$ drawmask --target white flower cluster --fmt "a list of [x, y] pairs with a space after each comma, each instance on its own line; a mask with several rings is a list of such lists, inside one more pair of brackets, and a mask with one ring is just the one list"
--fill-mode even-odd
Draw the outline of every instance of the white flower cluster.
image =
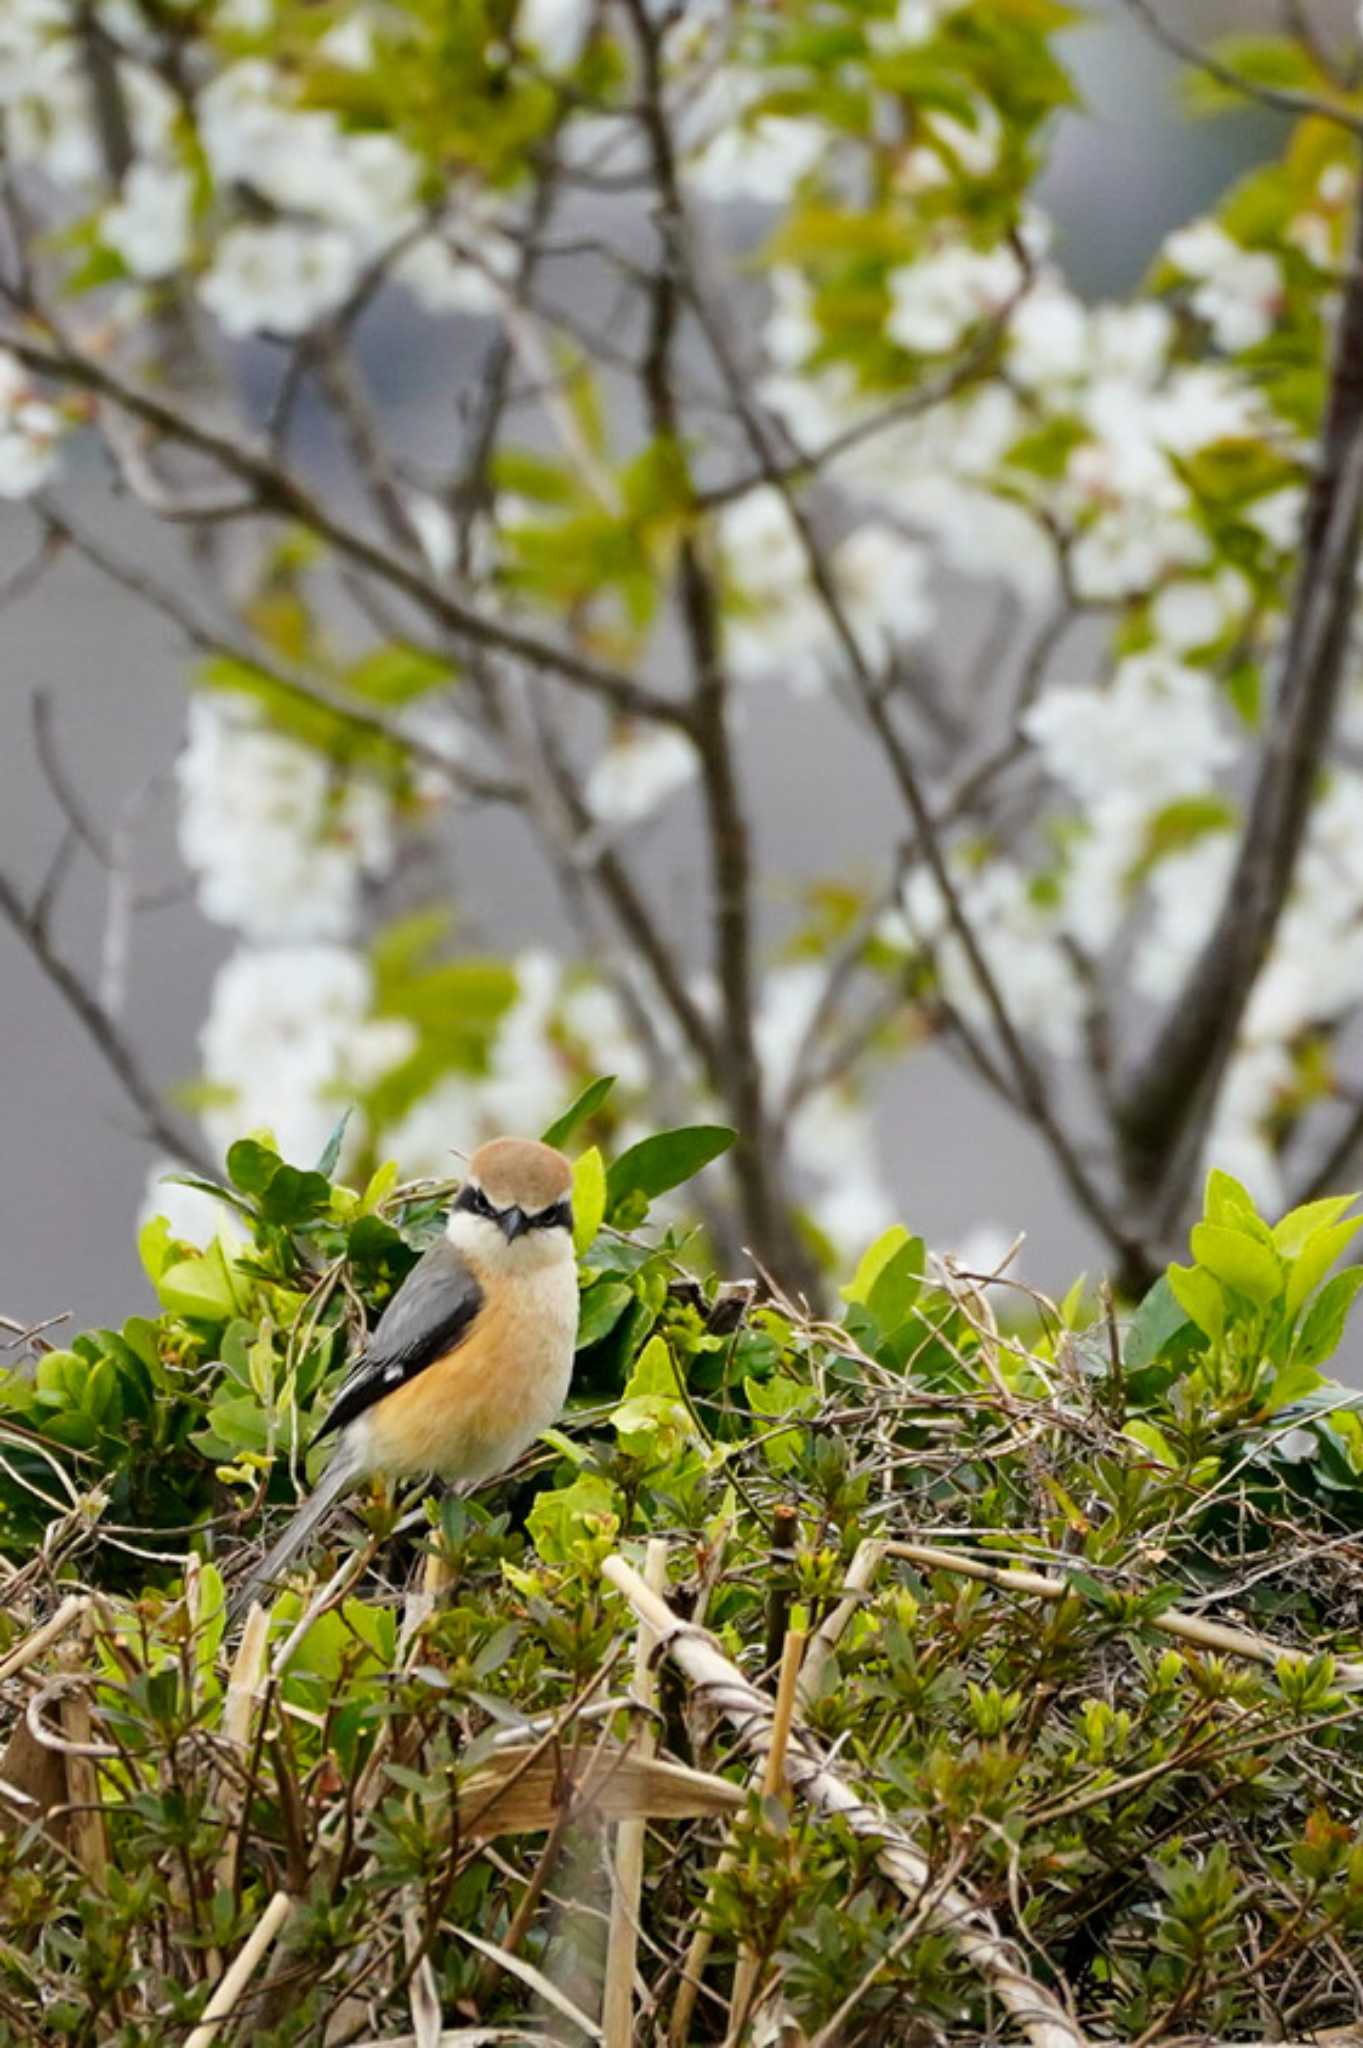
[[[806, 551], [784, 495], [774, 486], [760, 486], [725, 508], [719, 518], [720, 541], [734, 594], [725, 629], [726, 650], [732, 673], [742, 682], [776, 674], [798, 693], [817, 690], [842, 657], [838, 634], [829, 610], [811, 582]], [[875, 521], [861, 526], [829, 550], [830, 571], [843, 614], [865, 661], [880, 669], [900, 644], [922, 637], [936, 616], [927, 587], [929, 564], [925, 550], [886, 523]]]
[[209, 1139], [223, 1150], [246, 1130], [272, 1129], [285, 1158], [311, 1166], [344, 1108], [411, 1052], [415, 1036], [405, 1020], [374, 1018], [372, 978], [363, 958], [347, 946], [320, 944], [240, 948], [219, 971], [201, 1038], [204, 1077], [209, 1093], [201, 1118]]
[[24, 497], [43, 487], [54, 474], [57, 462], [57, 445], [63, 425], [56, 409], [37, 394], [22, 364], [10, 353], [0, 349], [0, 497], [14, 499]]
[[[1086, 307], [1043, 267], [1026, 286], [1013, 248], [984, 251], [944, 243], [892, 274], [886, 333], [921, 353], [951, 349], [981, 319], [1007, 310], [1008, 385], [995, 380], [853, 441], [828, 470], [852, 496], [932, 536], [951, 565], [976, 578], [1002, 578], [1030, 603], [1046, 601], [1055, 591], [1055, 551], [1048, 530], [1069, 535], [1069, 581], [1080, 599], [1107, 603], [1145, 592], [1173, 573], [1204, 567], [1212, 552], [1179, 465], [1216, 441], [1266, 433], [1269, 415], [1252, 383], [1229, 366], [1183, 364], [1173, 359], [1174, 322], [1160, 305]], [[798, 273], [777, 270], [766, 339], [772, 372], [764, 389], [798, 443], [813, 450], [865, 421], [869, 406], [837, 368], [809, 375], [802, 368], [817, 342], [806, 285]], [[1059, 478], [1018, 469], [1012, 450], [1038, 433], [1049, 419], [1064, 424], [1075, 440]], [[1030, 217], [1023, 230], [1032, 263], [1039, 264], [1048, 238], [1044, 222]]]
[[337, 773], [317, 750], [270, 729], [258, 707], [244, 696], [221, 691], [198, 693], [190, 703], [186, 743], [176, 766], [180, 795], [179, 838], [183, 859], [198, 878], [200, 905], [205, 915], [258, 943], [347, 937], [356, 927], [362, 882], [388, 872], [394, 856], [393, 803], [373, 782]]
[[[437, 232], [421, 233], [419, 161], [398, 137], [383, 132], [346, 130], [330, 110], [298, 106], [285, 73], [259, 58], [240, 61], [218, 74], [198, 95], [198, 134], [219, 193], [241, 181], [281, 211], [278, 221], [233, 225], [222, 235], [200, 287], [202, 299], [227, 332], [238, 335], [262, 331], [298, 335], [342, 306], [369, 262], [404, 243], [391, 271], [431, 311], [485, 311], [497, 304], [496, 281], [512, 268], [516, 254], [484, 194], [465, 193]], [[363, 64], [365, 36], [341, 38], [360, 21], [358, 17], [333, 34], [335, 61]]]
[[1208, 323], [1218, 346], [1230, 353], [1251, 347], [1268, 338], [1282, 301], [1283, 280], [1280, 262], [1269, 253], [1245, 249], [1212, 220], [1202, 220], [1173, 233], [1165, 242], [1165, 254], [1177, 270], [1196, 283], [1190, 301], [1194, 311]]

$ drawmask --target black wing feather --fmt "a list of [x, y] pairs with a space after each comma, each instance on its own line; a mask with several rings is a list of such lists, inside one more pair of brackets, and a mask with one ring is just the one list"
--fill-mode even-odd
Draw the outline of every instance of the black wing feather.
[[420, 1373], [466, 1338], [484, 1302], [483, 1290], [464, 1256], [444, 1238], [423, 1255], [388, 1304], [360, 1360], [341, 1387], [317, 1437], [342, 1429], [372, 1404]]

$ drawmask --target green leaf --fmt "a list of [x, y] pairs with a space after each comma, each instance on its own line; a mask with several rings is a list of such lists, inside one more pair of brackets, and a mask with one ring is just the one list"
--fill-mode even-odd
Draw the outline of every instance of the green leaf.
[[1287, 1282], [1287, 1312], [1290, 1318], [1295, 1315], [1363, 1225], [1363, 1218], [1353, 1218], [1318, 1228], [1307, 1239], [1292, 1265]]
[[581, 1301], [577, 1342], [577, 1350], [584, 1350], [599, 1341], [613, 1329], [634, 1299], [631, 1287], [619, 1282], [607, 1281], [598, 1283], [584, 1291]]
[[1123, 1349], [1123, 1363], [1131, 1371], [1143, 1369], [1156, 1359], [1173, 1336], [1186, 1327], [1190, 1319], [1188, 1312], [1173, 1291], [1167, 1276], [1160, 1276], [1145, 1294], [1129, 1324]]
[[606, 1174], [601, 1152], [594, 1145], [580, 1156], [573, 1168], [573, 1188], [574, 1248], [580, 1258], [586, 1253], [598, 1236], [605, 1213], [607, 1194]]
[[612, 1163], [607, 1176], [608, 1207], [611, 1211], [630, 1194], [639, 1194], [650, 1200], [685, 1182], [731, 1147], [737, 1134], [726, 1126], [700, 1125], [664, 1131], [639, 1141]]
[[448, 661], [407, 643], [397, 642], [371, 651], [350, 667], [345, 674], [346, 686], [355, 693], [381, 706], [399, 708], [453, 681], [454, 671]]
[[615, 1075], [602, 1075], [594, 1079], [584, 1088], [563, 1113], [542, 1132], [542, 1142], [560, 1149], [576, 1128], [594, 1114], [609, 1094], [615, 1083]]
[[1211, 1273], [1200, 1268], [1172, 1264], [1168, 1270], [1167, 1277], [1170, 1291], [1186, 1315], [1202, 1333], [1215, 1342], [1220, 1339], [1225, 1321], [1225, 1304], [1221, 1289]]
[[904, 1321], [921, 1292], [925, 1249], [922, 1238], [910, 1238], [896, 1250], [877, 1275], [865, 1304], [883, 1334], [888, 1335]]
[[673, 1400], [682, 1400], [677, 1366], [669, 1346], [661, 1336], [653, 1335], [639, 1354], [623, 1391], [622, 1399], [626, 1401], [645, 1396], [660, 1396]]
[[1204, 1215], [1208, 1222], [1234, 1225], [1242, 1219], [1256, 1215], [1254, 1204], [1248, 1192], [1238, 1180], [1220, 1169], [1213, 1167], [1208, 1171], [1204, 1193]]
[[1170, 1469], [1177, 1469], [1180, 1463], [1178, 1455], [1160, 1430], [1148, 1421], [1136, 1420], [1127, 1423], [1122, 1433], [1143, 1447], [1162, 1465]]
[[1277, 1301], [1283, 1290], [1283, 1265], [1275, 1252], [1242, 1229], [1219, 1223], [1195, 1224], [1190, 1234], [1190, 1245], [1197, 1261], [1226, 1285], [1262, 1309]]
[[249, 1138], [236, 1141], [229, 1149], [226, 1160], [229, 1175], [236, 1186], [246, 1193], [257, 1197], [263, 1194], [282, 1163], [280, 1156], [276, 1150], [254, 1139]]
[[910, 1234], [902, 1225], [896, 1224], [887, 1229], [863, 1254], [851, 1281], [840, 1289], [843, 1299], [851, 1303], [866, 1304], [875, 1281], [897, 1251], [910, 1241]]
[[1317, 1229], [1333, 1224], [1360, 1197], [1356, 1194], [1324, 1198], [1298, 1206], [1285, 1215], [1272, 1230], [1273, 1245], [1284, 1258], [1294, 1260]]
[[[1218, 37], [1210, 47], [1215, 58], [1249, 84], [1280, 90], [1300, 92], [1326, 101], [1333, 96], [1332, 88], [1301, 41], [1293, 36], [1258, 33], [1239, 33]], [[1190, 113], [1207, 118], [1242, 111], [1246, 103], [1246, 91], [1196, 67], [1190, 67], [1183, 80], [1184, 99]]]
[[226, 1322], [237, 1313], [238, 1307], [228, 1267], [217, 1245], [201, 1256], [178, 1262], [167, 1268], [156, 1283], [158, 1294], [164, 1308], [173, 1315], [212, 1322]]
[[1333, 1355], [1342, 1336], [1349, 1311], [1358, 1292], [1363, 1285], [1363, 1267], [1353, 1266], [1338, 1274], [1323, 1286], [1307, 1314], [1294, 1351], [1294, 1359], [1315, 1367]]
[[303, 1171], [287, 1164], [281, 1164], [260, 1197], [260, 1213], [266, 1220], [284, 1226], [301, 1223], [328, 1206], [331, 1185], [321, 1173]]
[[599, 1545], [609, 1540], [619, 1526], [615, 1495], [607, 1482], [597, 1475], [582, 1474], [569, 1487], [538, 1493], [526, 1519], [526, 1528], [539, 1555], [549, 1564], [571, 1564], [583, 1546]]
[[353, 1105], [349, 1105], [341, 1114], [328, 1138], [314, 1170], [329, 1181], [334, 1177], [347, 1127], [353, 1114]]
[[[776, 1418], [807, 1413], [817, 1406], [818, 1396], [810, 1385], [782, 1376], [776, 1376], [763, 1382], [747, 1376], [744, 1381], [744, 1391], [750, 1408], [759, 1417]], [[798, 1461], [805, 1433], [793, 1428], [777, 1430], [763, 1439], [762, 1449], [770, 1469], [779, 1476]]]
[[[1299, 1350], [1290, 1362], [1278, 1372], [1270, 1385], [1263, 1404], [1263, 1413], [1270, 1416], [1320, 1387], [1324, 1382], [1314, 1363]], [[1343, 1313], [1348, 1310], [1346, 1302], [1340, 1316], [1340, 1329], [1343, 1325]]]
[[138, 1254], [144, 1270], [153, 1287], [158, 1286], [162, 1275], [174, 1258], [174, 1243], [168, 1222], [163, 1216], [152, 1216], [139, 1230], [137, 1240]]

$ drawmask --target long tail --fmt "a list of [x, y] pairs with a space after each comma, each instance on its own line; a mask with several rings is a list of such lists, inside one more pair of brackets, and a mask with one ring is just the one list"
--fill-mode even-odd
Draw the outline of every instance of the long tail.
[[310, 1496], [297, 1511], [266, 1555], [234, 1592], [228, 1606], [229, 1626], [241, 1617], [262, 1589], [277, 1579], [306, 1544], [334, 1503], [354, 1482], [358, 1475], [355, 1463], [341, 1450], [333, 1459]]

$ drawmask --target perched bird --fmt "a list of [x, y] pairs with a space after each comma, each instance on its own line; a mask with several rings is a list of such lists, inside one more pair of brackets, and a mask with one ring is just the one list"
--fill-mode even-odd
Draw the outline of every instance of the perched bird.
[[233, 1616], [289, 1565], [337, 1498], [365, 1476], [431, 1474], [467, 1486], [506, 1470], [559, 1413], [569, 1389], [578, 1321], [578, 1289], [572, 1237], [571, 1166], [561, 1153], [541, 1143], [503, 1136], [476, 1150], [441, 1241], [425, 1253], [389, 1302], [363, 1354], [336, 1396], [318, 1436], [338, 1431], [336, 1451], [312, 1494], [232, 1600]]

